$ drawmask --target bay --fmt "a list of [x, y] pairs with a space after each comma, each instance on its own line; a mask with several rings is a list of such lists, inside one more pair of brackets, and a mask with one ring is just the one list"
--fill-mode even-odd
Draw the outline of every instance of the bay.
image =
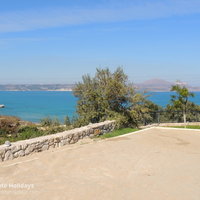
[[1, 91], [0, 94], [0, 104], [4, 104], [6, 108], [0, 109], [0, 115], [8, 115], [17, 116], [24, 120], [35, 122], [39, 122], [42, 118], [47, 117], [57, 118], [61, 121], [63, 121], [65, 116], [67, 115], [71, 118], [74, 114], [76, 109], [76, 104], [77, 100], [72, 94], [72, 92], [67, 92], [41, 91], [37, 91], [39, 92], [33, 91]]
[[[24, 120], [35, 122], [39, 122], [42, 118], [47, 117], [57, 118], [62, 122], [67, 114], [70, 118], [75, 115], [76, 109], [77, 98], [75, 98], [71, 92], [40, 91], [36, 92], [37, 91], [0, 91], [0, 104], [4, 104], [6, 108], [0, 109], [0, 115], [8, 115], [17, 116]], [[169, 103], [172, 92], [151, 92], [149, 99], [160, 106], [165, 107]], [[200, 92], [195, 92], [195, 98], [191, 99], [196, 104], [200, 105]]]

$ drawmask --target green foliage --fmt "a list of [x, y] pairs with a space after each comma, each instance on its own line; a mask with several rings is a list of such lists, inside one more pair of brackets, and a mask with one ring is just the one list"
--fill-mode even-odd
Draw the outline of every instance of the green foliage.
[[[44, 130], [43, 135], [46, 135], [53, 134], [67, 130], [65, 126], [61, 125], [60, 120], [59, 122], [58, 118], [54, 118], [54, 119], [48, 117], [41, 120], [41, 125], [44, 129], [42, 130]], [[68, 129], [71, 129], [71, 127], [69, 128], [68, 126]]]
[[27, 126], [20, 128], [17, 135], [18, 139], [18, 140], [22, 140], [38, 137], [44, 135], [44, 131], [40, 130], [35, 126], [34, 125], [32, 126]]
[[43, 126], [51, 126], [53, 123], [52, 119], [50, 117], [46, 117], [46, 118], [41, 119], [40, 123], [42, 127]]
[[74, 95], [79, 98], [77, 109], [81, 123], [86, 124], [91, 123], [89, 122], [95, 123], [106, 120], [109, 115], [113, 112], [124, 113], [128, 105], [127, 105], [131, 94], [133, 93], [133, 89], [127, 85], [127, 77], [124, 73], [122, 69], [118, 68], [114, 73], [111, 73], [108, 68], [104, 70], [98, 69], [96, 74], [94, 78], [92, 78], [88, 75], [83, 76], [83, 83], [78, 83], [74, 89]]
[[73, 91], [75, 96], [79, 98], [77, 106], [78, 119], [74, 121], [76, 126], [81, 126], [86, 125], [90, 123], [96, 123], [110, 119], [115, 119], [118, 123], [118, 127], [135, 127], [144, 120], [143, 117], [148, 120], [152, 119], [152, 115], [146, 113], [152, 109], [150, 109], [151, 105], [145, 105], [150, 102], [148, 102], [143, 94], [139, 94], [134, 91], [134, 86], [129, 83], [127, 75], [125, 75], [122, 69], [118, 68], [115, 72], [111, 73], [109, 69], [97, 69], [96, 75], [93, 78], [88, 75], [83, 76], [83, 81], [76, 84], [76, 85]]
[[114, 130], [113, 132], [107, 133], [103, 135], [102, 135], [98, 137], [102, 139], [114, 137], [126, 134], [137, 131], [139, 129], [128, 128], [124, 128], [122, 129]]
[[64, 123], [67, 127], [71, 125], [71, 122], [69, 117], [67, 115], [64, 119]]
[[60, 122], [59, 122], [58, 118], [55, 118], [53, 119], [49, 117], [48, 117], [41, 119], [40, 123], [41, 125], [41, 126], [45, 127], [54, 126], [60, 126]]
[[65, 127], [59, 126], [55, 127], [57, 126], [53, 127], [55, 126], [50, 126], [52, 127], [48, 127], [44, 132], [44, 135], [48, 135], [57, 133], [62, 132], [66, 130]]
[[186, 127], [184, 126], [173, 126], [170, 128], [182, 128], [195, 129], [200, 129], [200, 125], [187, 125]]
[[52, 118], [52, 126], [60, 126], [60, 122], [59, 122], [58, 118], [54, 118], [53, 120]]
[[[171, 91], [175, 92], [175, 94], [171, 96], [171, 104], [168, 104], [166, 108], [166, 118], [173, 121], [175, 120], [178, 122], [182, 122], [184, 119], [185, 123], [187, 119], [189, 121], [193, 120], [194, 116], [196, 119], [195, 115], [193, 115], [196, 111], [200, 110], [200, 107], [189, 101], [190, 96], [191, 97], [194, 97], [194, 93], [190, 92], [189, 91], [185, 86], [175, 85], [173, 87], [172, 85]], [[187, 117], [186, 115], [187, 113]]]
[[28, 126], [23, 126], [17, 130], [19, 131], [14, 135], [4, 135], [1, 137], [0, 138], [0, 144], [4, 144], [5, 141], [8, 140], [11, 142], [15, 142], [16, 141], [29, 139], [46, 135], [53, 134], [67, 130], [64, 128], [66, 127], [58, 126], [54, 126], [46, 127], [45, 129], [41, 129], [41, 127], [37, 127], [36, 125], [32, 125]]
[[0, 139], [0, 144], [4, 144], [5, 141], [8, 140], [11, 142], [15, 142], [16, 141], [28, 139], [38, 137], [44, 135], [44, 131], [38, 129], [37, 126], [33, 125], [29, 125], [31, 126], [23, 126], [19, 128], [18, 127], [18, 132], [14, 135], [5, 135], [1, 138]]
[[15, 135], [18, 131], [20, 124], [20, 119], [16, 117], [10, 116], [0, 116], [0, 135], [6, 135], [8, 134]]
[[[181, 107], [179, 107], [172, 105], [167, 105], [166, 109], [164, 110], [166, 111], [165, 116], [168, 121], [177, 122], [183, 122], [183, 111]], [[188, 103], [187, 101], [187, 121], [191, 121], [189, 122], [196, 121], [200, 121], [200, 106], [193, 103], [189, 101]]]
[[162, 110], [162, 108], [152, 102], [148, 100], [147, 99], [147, 95], [139, 93], [137, 93], [133, 96], [132, 101], [132, 107], [130, 112], [133, 120], [137, 126], [138, 125], [142, 124], [144, 125], [152, 123], [156, 121], [157, 119], [157, 112], [161, 110]]
[[172, 104], [175, 108], [180, 109], [184, 112], [188, 111], [187, 110], [187, 106], [189, 101], [189, 97], [194, 97], [194, 93], [189, 92], [188, 88], [184, 87], [186, 86], [175, 85], [173, 87], [172, 85], [171, 91], [173, 91], [177, 94], [171, 96], [171, 102]]

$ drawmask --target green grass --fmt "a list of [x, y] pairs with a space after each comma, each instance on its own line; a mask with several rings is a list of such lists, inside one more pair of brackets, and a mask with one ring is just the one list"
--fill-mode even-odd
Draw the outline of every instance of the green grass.
[[[44, 131], [40, 130], [36, 127], [32, 126], [28, 126], [20, 129], [18, 133], [15, 137], [13, 136], [9, 137], [5, 136], [0, 136], [0, 145], [5, 143], [6, 140], [8, 140], [11, 142], [15, 142], [21, 140], [29, 139], [33, 138], [50, 134], [52, 134], [63, 131], [63, 129], [60, 129], [60, 127], [52, 129], [51, 129]], [[128, 128], [124, 128], [122, 129], [116, 130], [112, 132], [108, 133], [98, 137], [99, 138], [103, 139], [108, 138], [114, 137], [126, 134], [137, 131], [139, 129]]]
[[[200, 125], [187, 125], [186, 128], [189, 129], [200, 129]], [[170, 128], [185, 128], [185, 126], [173, 126]]]
[[133, 132], [138, 131], [138, 129], [128, 128], [125, 128], [121, 129], [112, 131], [114, 132], [107, 133], [98, 137], [99, 138], [103, 139], [108, 138], [114, 137], [126, 134]]
[[11, 136], [4, 135], [0, 135], [0, 145], [5, 143], [5, 141], [15, 142], [17, 141], [29, 139], [34, 138], [51, 134], [54, 134], [60, 132], [67, 130], [66, 129], [62, 127], [49, 127], [45, 130], [41, 130], [39, 129], [35, 126], [26, 126], [19, 129], [17, 134], [15, 135], [9, 135]]

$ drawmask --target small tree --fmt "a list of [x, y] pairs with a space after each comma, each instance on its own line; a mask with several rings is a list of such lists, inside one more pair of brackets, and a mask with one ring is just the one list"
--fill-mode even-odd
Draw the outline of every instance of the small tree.
[[50, 117], [46, 117], [40, 120], [41, 127], [42, 126], [52, 126], [53, 122], [53, 121]]
[[78, 98], [77, 111], [79, 120], [83, 126], [84, 125], [90, 123], [90, 122], [95, 123], [105, 120], [109, 118], [117, 115], [117, 113], [121, 115], [126, 115], [126, 111], [130, 106], [130, 102], [131, 98], [134, 93], [134, 89], [128, 83], [128, 79], [121, 68], [119, 68], [113, 73], [108, 69], [97, 69], [96, 75], [93, 78], [88, 75], [83, 76], [83, 81], [75, 85], [74, 91], [74, 95]]
[[171, 91], [175, 92], [176, 93], [175, 95], [171, 95], [171, 102], [173, 106], [177, 109], [181, 110], [183, 114], [183, 118], [185, 125], [186, 123], [187, 117], [186, 115], [188, 110], [189, 98], [190, 97], [194, 97], [194, 93], [190, 92], [189, 92], [188, 88], [184, 87], [186, 86], [181, 86], [177, 84], [178, 85], [174, 85], [171, 87]]
[[82, 82], [77, 83], [73, 91], [75, 96], [78, 97], [77, 110], [78, 117], [74, 124], [79, 125], [79, 126], [89, 124], [90, 122], [95, 123], [103, 121], [109, 119], [115, 119], [118, 123], [118, 127], [133, 127], [138, 126], [139, 123], [143, 122], [145, 117], [147, 121], [151, 120], [151, 116], [146, 112], [149, 112], [149, 107], [145, 105], [147, 104], [146, 97], [142, 94], [136, 93], [133, 85], [129, 83], [128, 78], [121, 68], [117, 68], [113, 73], [108, 69], [98, 69], [94, 77], [87, 75], [83, 76]]
[[67, 116], [64, 118], [64, 123], [66, 126], [70, 126], [71, 124], [70, 118]]
[[146, 95], [145, 93], [137, 93], [133, 96], [132, 101], [132, 105], [130, 113], [131, 113], [133, 120], [135, 120], [136, 125], [137, 124], [139, 123], [145, 125], [152, 123], [154, 123], [158, 121], [158, 117], [156, 113], [160, 110], [161, 110], [161, 107], [160, 107], [149, 100], [146, 98], [150, 95]]
[[58, 118], [54, 118], [52, 121], [52, 126], [60, 126], [60, 122]]
[[[167, 107], [165, 109], [165, 117], [167, 122], [171, 121], [174, 122], [182, 122], [183, 120], [183, 113], [181, 108], [180, 107], [178, 108], [173, 105], [167, 105]], [[192, 102], [188, 101], [187, 108], [187, 121], [193, 122], [195, 121], [199, 121], [200, 119], [200, 106], [195, 104]]]

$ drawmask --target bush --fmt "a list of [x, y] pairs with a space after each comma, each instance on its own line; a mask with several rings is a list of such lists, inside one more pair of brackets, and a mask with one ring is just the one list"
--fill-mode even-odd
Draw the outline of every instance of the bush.
[[25, 132], [31, 132], [38, 131], [38, 128], [36, 126], [32, 125], [33, 126], [25, 126], [20, 128], [18, 132], [20, 133]]
[[138, 129], [128, 128], [124, 128], [122, 129], [118, 129], [113, 131], [109, 133], [107, 133], [103, 135], [99, 136], [98, 137], [102, 139], [114, 137], [130, 133], [137, 131], [138, 131]]
[[46, 129], [44, 134], [47, 135], [53, 134], [65, 131], [65, 128], [63, 127], [51, 127], [47, 129]]
[[52, 119], [50, 117], [46, 117], [46, 118], [41, 119], [40, 124], [41, 122], [41, 126], [51, 126], [53, 123]]
[[106, 69], [98, 69], [94, 77], [87, 75], [83, 76], [82, 82], [77, 83], [73, 89], [74, 96], [78, 98], [77, 107], [77, 115], [78, 119], [73, 122], [73, 127], [77, 127], [86, 125], [90, 123], [96, 123], [110, 119], [117, 119], [117, 128], [130, 127], [137, 127], [141, 124], [153, 121], [153, 117], [149, 114], [156, 105], [149, 101], [147, 101], [147, 95], [144, 93], [138, 93], [135, 89], [134, 85], [130, 83], [126, 74], [124, 73], [122, 68], [118, 68], [113, 74], [108, 68]]
[[58, 118], [54, 118], [52, 121], [52, 126], [60, 126], [60, 120], [59, 122]]
[[7, 135], [9, 134], [14, 135], [18, 132], [20, 124], [20, 119], [16, 117], [10, 116], [0, 116], [0, 135]]
[[48, 117], [41, 119], [41, 121], [40, 122], [41, 126], [49, 127], [50, 126], [60, 126], [60, 122], [59, 122], [58, 118], [51, 119], [50, 117]]
[[38, 137], [44, 135], [44, 131], [39, 130], [36, 126], [32, 125], [34, 126], [26, 126], [19, 129], [17, 136], [20, 140], [28, 139]]
[[70, 118], [67, 116], [64, 118], [64, 123], [66, 126], [70, 126], [71, 124]]

